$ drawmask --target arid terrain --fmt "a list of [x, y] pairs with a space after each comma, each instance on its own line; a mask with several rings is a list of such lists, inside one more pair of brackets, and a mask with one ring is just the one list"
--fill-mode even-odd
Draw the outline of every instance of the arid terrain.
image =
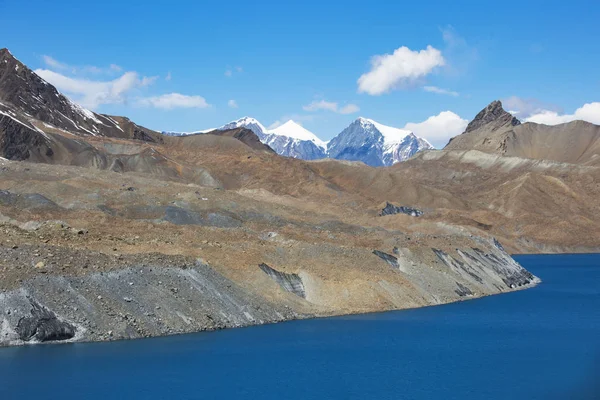
[[[246, 128], [182, 137], [167, 137], [122, 118], [96, 114], [74, 105], [5, 50], [0, 50], [0, 240], [0, 345], [57, 340], [110, 340], [224, 328], [291, 319], [426, 306], [526, 288], [540, 281], [511, 259], [508, 253], [600, 252], [600, 166], [598, 162], [598, 126], [577, 122], [551, 128], [533, 124], [516, 124], [496, 101], [481, 112], [463, 135], [459, 135], [443, 150], [427, 150], [391, 167], [375, 168], [360, 163], [331, 160], [306, 161], [278, 156]], [[567, 153], [541, 147], [546, 134], [570, 140], [576, 135], [584, 136], [577, 148]]]

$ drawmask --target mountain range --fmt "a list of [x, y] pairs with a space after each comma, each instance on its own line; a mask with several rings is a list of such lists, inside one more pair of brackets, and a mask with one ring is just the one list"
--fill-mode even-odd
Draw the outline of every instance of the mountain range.
[[[411, 131], [386, 126], [370, 119], [360, 117], [354, 121], [334, 138], [328, 142], [323, 141], [314, 134], [292, 120], [290, 120], [270, 131], [256, 119], [249, 117], [245, 117], [224, 125], [216, 130], [225, 130], [243, 127], [252, 130], [262, 142], [272, 148], [279, 155], [307, 160], [314, 160], [328, 158], [351, 161], [360, 161], [373, 167], [389, 166], [401, 161], [405, 161], [419, 151], [434, 148], [427, 140], [416, 136]], [[191, 133], [173, 132], [162, 132], [170, 136], [181, 136], [208, 133], [215, 130], [210, 129]]]

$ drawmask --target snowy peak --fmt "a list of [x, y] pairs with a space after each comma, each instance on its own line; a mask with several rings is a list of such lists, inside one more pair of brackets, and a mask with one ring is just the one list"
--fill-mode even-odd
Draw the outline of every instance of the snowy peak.
[[361, 161], [368, 165], [375, 166], [388, 166], [407, 159], [419, 151], [433, 147], [425, 140], [418, 137], [408, 130], [396, 128], [381, 124], [371, 119], [360, 117], [354, 121], [345, 129], [328, 143], [328, 155], [332, 158], [354, 161]]
[[202, 131], [186, 132], [166, 131], [161, 132], [163, 135], [177, 137], [194, 135], [207, 133], [217, 130], [213, 128], [212, 129], [200, 130]]
[[406, 137], [412, 133], [411, 131], [392, 127], [381, 124], [371, 119], [360, 117], [355, 121], [357, 122], [366, 129], [372, 130], [374, 129], [379, 132], [382, 136], [384, 140], [384, 144], [389, 145], [401, 143]]
[[244, 117], [237, 120], [224, 125], [217, 129], [222, 130], [234, 129], [242, 127], [252, 130], [262, 141], [265, 135], [268, 134], [268, 130], [257, 120], [253, 118], [249, 117]]
[[275, 135], [288, 137], [293, 139], [297, 139], [303, 141], [309, 141], [313, 143], [322, 149], [326, 149], [326, 143], [320, 139], [314, 134], [292, 120], [290, 120], [282, 125], [270, 131], [270, 133]]

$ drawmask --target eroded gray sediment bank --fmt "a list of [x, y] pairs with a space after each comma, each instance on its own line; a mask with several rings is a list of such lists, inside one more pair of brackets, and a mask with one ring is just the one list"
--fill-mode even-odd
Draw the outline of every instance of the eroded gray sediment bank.
[[[96, 341], [137, 338], [237, 327], [296, 319], [354, 312], [342, 302], [331, 303], [326, 297], [333, 288], [326, 281], [322, 281], [301, 268], [285, 272], [263, 263], [254, 268], [267, 279], [275, 281], [279, 286], [243, 287], [220, 274], [200, 259], [187, 268], [181, 263], [169, 266], [145, 262], [143, 266], [130, 265], [104, 272], [93, 272], [77, 276], [43, 273], [21, 282], [17, 288], [0, 293], [0, 346], [53, 341]], [[496, 241], [475, 237], [473, 243], [481, 246], [444, 251], [434, 248], [423, 248], [419, 254], [408, 248], [393, 248], [394, 255], [378, 250], [371, 255], [389, 274], [400, 274], [423, 295], [422, 301], [419, 305], [398, 300], [383, 307], [365, 311], [378, 311], [437, 304], [510, 291], [535, 285], [539, 280], [513, 260]], [[384, 287], [391, 298], [403, 299], [405, 287], [392, 285], [378, 278], [367, 286], [344, 286], [350, 297], [364, 294], [364, 289], [380, 296]], [[436, 260], [433, 265], [424, 263], [426, 253]], [[278, 291], [286, 294], [282, 297], [264, 291]]]
[[203, 263], [198, 262], [191, 268], [131, 267], [116, 271], [96, 273], [80, 277], [66, 277], [51, 275], [38, 276], [23, 283], [22, 287], [16, 290], [0, 293], [0, 308], [3, 312], [0, 322], [0, 346], [57, 340], [68, 341], [84, 340], [89, 341], [136, 338], [237, 327], [295, 319], [301, 316], [285, 306], [278, 306], [247, 292]]

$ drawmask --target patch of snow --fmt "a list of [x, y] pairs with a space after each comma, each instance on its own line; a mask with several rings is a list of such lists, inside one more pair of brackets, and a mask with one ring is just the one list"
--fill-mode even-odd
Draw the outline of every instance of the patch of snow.
[[80, 127], [72, 120], [63, 114], [59, 111], [57, 111], [57, 112], [73, 124], [73, 126], [79, 129]]
[[420, 139], [424, 142], [425, 142], [426, 145], [429, 146], [430, 149], [435, 149], [435, 147], [426, 139], [422, 137], [419, 137], [419, 139]]
[[34, 124], [32, 123], [33, 128], [39, 133], [48, 141], [52, 140], [51, 139], [44, 131], [39, 128]]
[[97, 136], [97, 134], [83, 127], [78, 127], [81, 129], [87, 132], [93, 136]]
[[289, 120], [284, 124], [270, 131], [269, 133], [281, 136], [285, 136], [294, 139], [305, 141], [310, 141], [325, 150], [328, 144], [320, 139], [314, 134], [292, 120]]
[[102, 124], [103, 124], [96, 116], [93, 112], [87, 109], [82, 107], [78, 104], [74, 102], [67, 98], [68, 101], [70, 105], [75, 111], [86, 119], [89, 119], [97, 123]]
[[[27, 125], [13, 116], [14, 114], [15, 113], [9, 112], [5, 112], [0, 110], [0, 115], [2, 115], [6, 116], [10, 118], [16, 122], [24, 126], [29, 129], [33, 129], [32, 127]], [[12, 113], [13, 115], [11, 115]]]
[[406, 137], [412, 133], [410, 130], [406, 130], [392, 127], [381, 124], [371, 119], [361, 117], [357, 120], [367, 129], [371, 128], [368, 126], [371, 125], [381, 133], [384, 139], [384, 145], [388, 145], [397, 144], [401, 143]]
[[107, 119], [115, 125], [115, 127], [123, 132], [124, 132], [120, 125], [117, 121], [106, 115], [103, 115], [101, 116]]
[[257, 120], [253, 118], [247, 116], [234, 121], [233, 121], [217, 129], [221, 130], [234, 129], [238, 128], [243, 127], [253, 130], [257, 135], [264, 134], [268, 133], [268, 130]]
[[190, 132], [179, 132], [163, 131], [161, 132], [163, 135], [177, 137], [183, 136], [187, 136], [208, 133], [216, 130], [218, 130], [213, 128], [211, 129], [207, 129], [198, 131]]

